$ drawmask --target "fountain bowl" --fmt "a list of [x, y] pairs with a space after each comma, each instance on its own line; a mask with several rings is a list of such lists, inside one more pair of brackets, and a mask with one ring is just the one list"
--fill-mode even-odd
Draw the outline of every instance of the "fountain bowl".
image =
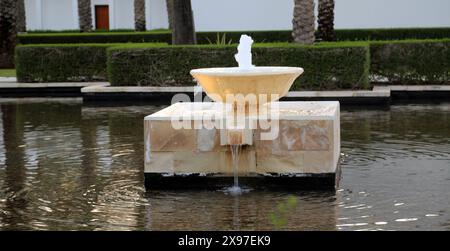
[[286, 95], [297, 77], [298, 77], [304, 72], [303, 68], [297, 67], [268, 67], [262, 66], [260, 67], [252, 67], [247, 69], [243, 69], [238, 67], [212, 68], [208, 68], [194, 69], [190, 71], [191, 74], [203, 88], [207, 95], [216, 102], [222, 102], [231, 103], [230, 99], [227, 100], [227, 94], [236, 95], [240, 94], [246, 96], [253, 93], [257, 98], [256, 105], [262, 105], [265, 101], [260, 99], [261, 95], [266, 95], [267, 99], [265, 102], [270, 102], [275, 101]]

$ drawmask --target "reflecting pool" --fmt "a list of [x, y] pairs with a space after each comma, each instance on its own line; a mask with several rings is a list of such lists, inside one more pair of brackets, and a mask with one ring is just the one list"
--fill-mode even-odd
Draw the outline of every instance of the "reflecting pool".
[[165, 107], [156, 105], [134, 106], [89, 106], [76, 99], [0, 99], [0, 229], [7, 230], [278, 230], [450, 230], [450, 104], [397, 104], [384, 109], [344, 108], [341, 113], [342, 143], [342, 178], [339, 189], [335, 192], [252, 190], [239, 196], [233, 196], [220, 191], [168, 191], [146, 192], [143, 185], [143, 117]]

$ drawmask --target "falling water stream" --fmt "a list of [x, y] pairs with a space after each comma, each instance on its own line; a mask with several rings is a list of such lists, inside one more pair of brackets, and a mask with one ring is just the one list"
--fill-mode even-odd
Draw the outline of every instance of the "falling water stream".
[[[242, 70], [248, 70], [253, 67], [252, 60], [251, 47], [254, 41], [251, 37], [246, 35], [241, 35], [238, 47], [238, 53], [234, 55], [238, 64], [238, 68]], [[239, 157], [239, 153], [241, 149], [241, 145], [237, 144], [231, 144], [230, 146], [231, 150], [234, 180], [234, 185], [226, 190], [233, 195], [238, 195], [242, 193], [242, 189], [239, 185], [238, 169]]]
[[233, 145], [231, 146], [232, 158], [233, 169], [234, 179], [234, 187], [238, 188], [239, 187], [238, 176], [238, 169], [239, 153], [241, 146], [239, 145]]
[[240, 167], [238, 166], [239, 160], [239, 153], [241, 149], [241, 145], [230, 145], [232, 157], [233, 173], [234, 178], [234, 182], [233, 186], [228, 189], [228, 193], [229, 192], [234, 195], [238, 195], [242, 193], [242, 189], [239, 186], [238, 168]]
[[243, 146], [239, 144], [232, 144], [234, 145], [230, 145], [232, 159], [233, 177], [233, 182], [234, 180], [233, 186], [229, 187], [225, 189], [226, 193], [228, 193], [234, 196], [249, 192], [253, 189], [243, 186], [239, 184], [239, 160], [241, 152], [243, 148]]

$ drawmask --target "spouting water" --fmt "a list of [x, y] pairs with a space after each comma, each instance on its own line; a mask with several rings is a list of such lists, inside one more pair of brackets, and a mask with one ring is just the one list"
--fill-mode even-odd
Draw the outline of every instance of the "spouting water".
[[[247, 70], [253, 68], [252, 59], [251, 47], [254, 41], [250, 36], [246, 35], [241, 35], [240, 41], [238, 47], [238, 53], [234, 55], [238, 64], [238, 68], [243, 70]], [[242, 146], [242, 140], [243, 142], [242, 134], [238, 133], [239, 137], [236, 138], [236, 133], [230, 143], [231, 152], [232, 156], [232, 160], [234, 180], [234, 185], [227, 190], [234, 195], [238, 195], [242, 193], [242, 189], [239, 186], [239, 178], [238, 174], [239, 166], [239, 153]], [[244, 105], [243, 103], [239, 105]]]
[[251, 47], [254, 41], [253, 40], [250, 36], [246, 35], [241, 35], [238, 47], [238, 52], [239, 53], [235, 54], [235, 59], [238, 63], [239, 70], [240, 69], [247, 70], [254, 67], [252, 63], [252, 58]]

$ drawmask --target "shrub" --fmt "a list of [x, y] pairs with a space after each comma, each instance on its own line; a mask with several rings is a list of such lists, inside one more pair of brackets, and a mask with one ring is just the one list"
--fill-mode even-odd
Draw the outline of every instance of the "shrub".
[[[48, 33], [78, 33], [82, 32], [78, 29], [67, 29], [65, 30], [27, 30], [26, 33], [41, 33], [39, 34]], [[122, 32], [135, 32], [135, 29], [119, 28], [117, 29], [107, 29], [109, 30], [101, 29], [96, 29], [93, 31], [94, 33], [103, 32], [107, 33]], [[163, 31], [167, 32], [171, 30], [165, 29], [153, 29], [151, 30], [146, 31], [149, 32], [159, 32]]]
[[161, 31], [163, 32], [102, 32], [80, 33], [72, 33], [68, 32], [58, 33], [36, 33], [22, 34], [18, 35], [18, 42], [21, 44], [63, 44], [68, 43], [72, 44], [81, 43], [125, 43], [129, 42], [136, 43], [150, 43], [154, 42], [171, 43], [171, 34], [168, 32]]
[[[107, 63], [106, 50], [109, 47], [116, 46], [119, 44], [50, 44], [48, 45], [20, 45], [16, 47], [15, 53], [17, 77], [19, 82], [61, 82], [84, 81], [103, 81], [107, 80], [107, 74], [106, 61]], [[155, 44], [159, 46], [164, 46], [164, 44]]]
[[371, 40], [394, 40], [417, 39], [433, 39], [450, 38], [450, 27], [444, 27], [440, 28], [397, 28], [375, 29], [342, 29], [336, 30], [336, 37], [338, 41], [348, 41]]
[[[236, 45], [167, 46], [166, 44], [137, 44], [93, 44], [23, 45], [16, 47], [16, 67], [18, 82], [56, 82], [109, 80], [114, 85], [161, 86], [186, 86], [195, 84], [189, 73], [189, 69], [208, 67], [225, 67], [237, 65], [233, 57], [236, 52]], [[267, 65], [280, 66], [298, 66], [306, 68], [304, 75], [295, 82], [292, 90], [315, 90], [356, 89], [368, 87], [369, 67], [371, 76], [375, 79], [385, 79], [392, 83], [401, 84], [447, 84], [450, 80], [450, 38], [439, 40], [415, 40], [372, 42], [349, 42], [319, 43], [313, 46], [301, 46], [287, 43], [255, 44], [253, 51], [254, 64], [261, 66]]]
[[445, 39], [441, 40], [428, 40], [385, 42], [375, 42], [370, 44], [371, 60], [371, 74], [377, 77], [387, 78], [388, 82], [399, 84], [442, 84], [450, 81], [450, 39]]
[[[165, 86], [181, 85], [186, 86], [195, 84], [189, 73], [190, 69], [208, 67], [222, 67], [237, 66], [233, 56], [236, 52], [235, 46], [174, 46], [162, 47], [154, 46], [124, 45], [108, 49], [108, 70], [109, 80], [112, 85]], [[318, 90], [329, 89], [351, 89], [368, 87], [369, 53], [368, 47], [361, 44], [346, 45], [340, 46], [336, 43], [334, 44], [310, 46], [301, 46], [285, 43], [287, 44], [256, 44], [253, 50], [253, 63], [260, 66], [266, 65], [281, 66], [299, 66], [305, 68], [305, 74], [297, 80], [291, 90], [310, 89]]]
[[[48, 44], [65, 43], [124, 43], [131, 42], [136, 43], [147, 42], [156, 42], [171, 43], [171, 33], [167, 30], [158, 30], [142, 32], [137, 32], [122, 30], [114, 31], [98, 31], [87, 33], [82, 33], [74, 31], [54, 32], [41, 33], [35, 32], [31, 32], [27, 34], [20, 34], [18, 37], [20, 44], [40, 44], [44, 43]], [[431, 39], [450, 38], [450, 28], [445, 27], [443, 28], [403, 28], [381, 29], [340, 29], [336, 30], [336, 36], [338, 41], [383, 40], [422, 39]], [[210, 41], [216, 41], [218, 36], [226, 35], [227, 40], [232, 40], [233, 43], [238, 43], [241, 34], [249, 34], [257, 43], [282, 42], [292, 42], [291, 30], [276, 30], [274, 31], [232, 31], [210, 32], [197, 32], [197, 39], [199, 44], [210, 44]]]
[[[18, 39], [20, 44], [48, 44], [71, 43], [149, 43], [158, 42], [170, 44], [172, 37], [170, 31], [158, 31], [136, 32], [103, 32], [99, 31], [87, 33], [72, 32], [62, 32], [58, 33], [54, 32], [44, 33], [37, 33], [19, 34]], [[226, 38], [234, 43], [239, 41], [241, 34], [248, 34], [257, 42], [268, 42], [291, 41], [291, 31], [232, 31], [230, 32], [197, 32], [197, 39], [199, 44], [210, 44], [210, 41], [216, 41], [218, 36], [222, 36], [225, 34]]]
[[79, 81], [85, 81], [106, 80], [106, 48], [110, 46], [105, 44], [90, 44], [88, 45], [29, 45], [16, 47], [16, 65], [17, 77], [19, 82], [56, 82]]

